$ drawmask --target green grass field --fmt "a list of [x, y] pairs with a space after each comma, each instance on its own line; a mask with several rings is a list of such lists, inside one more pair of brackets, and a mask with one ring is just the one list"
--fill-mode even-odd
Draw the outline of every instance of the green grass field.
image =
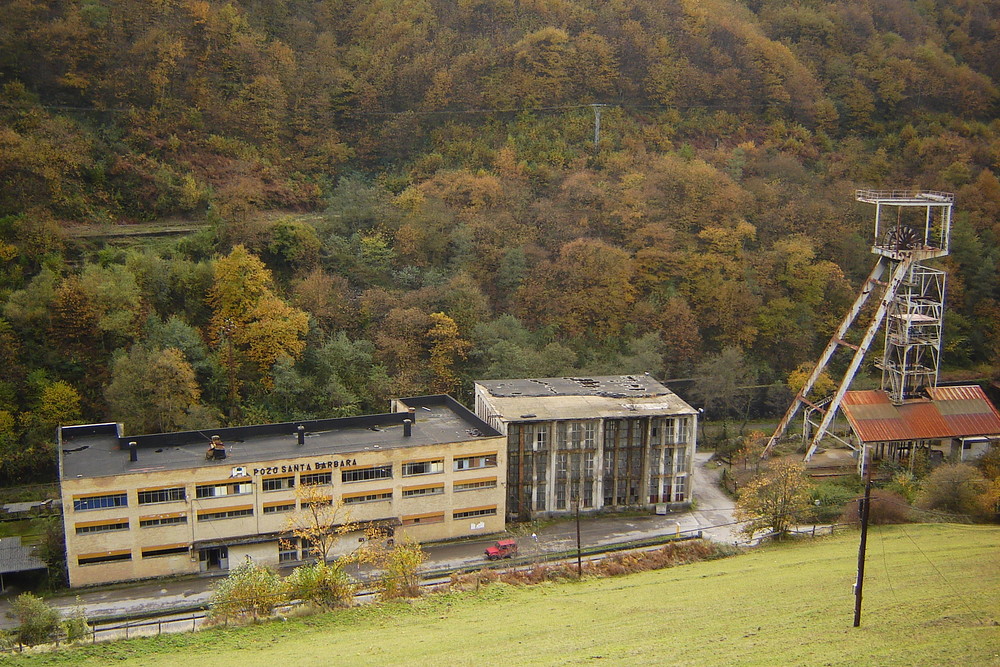
[[477, 592], [440, 594], [417, 601], [256, 625], [79, 648], [47, 655], [14, 657], [11, 664], [107, 665], [111, 664], [293, 667], [300, 665], [519, 665], [524, 664], [793, 665], [1000, 665], [1000, 527], [934, 524], [879, 528], [870, 531], [862, 627], [852, 628], [858, 533], [849, 531], [836, 537], [763, 548], [738, 557], [617, 578], [526, 587], [492, 585]]

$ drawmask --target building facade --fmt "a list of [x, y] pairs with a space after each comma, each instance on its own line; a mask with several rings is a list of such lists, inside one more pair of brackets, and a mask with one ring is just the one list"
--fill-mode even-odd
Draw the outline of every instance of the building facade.
[[[357, 523], [357, 530], [343, 536], [330, 555], [343, 554], [356, 548], [367, 527], [375, 525], [422, 542], [503, 531], [504, 527], [504, 478], [506, 467], [506, 438], [448, 396], [397, 399], [388, 414], [212, 430], [124, 437], [120, 423], [65, 427], [60, 430], [60, 473], [69, 580], [73, 587], [162, 576], [224, 570], [248, 557], [259, 563], [274, 566], [296, 563], [306, 558], [306, 547], [291, 536], [291, 526], [304, 515], [299, 487], [313, 484], [340, 506], [344, 522]], [[225, 454], [208, 452], [209, 440], [217, 434], [223, 442]]]
[[693, 461], [696, 448], [697, 411], [659, 382], [646, 375], [585, 378], [559, 378], [483, 381], [475, 384], [475, 411], [480, 418], [506, 436], [507, 462], [507, 512], [510, 519], [522, 520], [574, 512], [577, 500], [582, 510], [649, 507], [654, 505], [683, 506], [691, 502]]

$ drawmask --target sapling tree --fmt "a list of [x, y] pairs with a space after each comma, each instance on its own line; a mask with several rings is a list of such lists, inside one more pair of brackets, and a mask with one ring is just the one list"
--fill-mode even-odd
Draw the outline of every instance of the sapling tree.
[[809, 490], [811, 485], [804, 472], [804, 465], [791, 460], [778, 459], [769, 462], [765, 468], [742, 487], [736, 503], [735, 518], [746, 523], [741, 532], [750, 537], [761, 531], [775, 532], [779, 538], [787, 532], [790, 526], [807, 518], [811, 507]]

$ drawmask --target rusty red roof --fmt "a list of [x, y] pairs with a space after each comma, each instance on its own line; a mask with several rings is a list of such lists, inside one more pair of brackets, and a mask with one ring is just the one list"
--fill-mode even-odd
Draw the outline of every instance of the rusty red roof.
[[1000, 435], [1000, 414], [987, 398], [980, 386], [935, 387], [928, 391], [930, 398], [912, 399], [899, 406], [892, 404], [886, 392], [880, 390], [848, 391], [843, 398], [842, 409], [856, 435], [864, 442], [878, 442]]

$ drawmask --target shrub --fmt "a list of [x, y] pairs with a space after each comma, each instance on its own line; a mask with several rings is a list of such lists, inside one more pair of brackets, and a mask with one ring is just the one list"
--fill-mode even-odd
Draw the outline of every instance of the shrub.
[[298, 567], [285, 579], [284, 584], [289, 597], [306, 601], [326, 609], [351, 606], [358, 586], [337, 562], [331, 563], [316, 562]]
[[[910, 520], [911, 509], [905, 498], [894, 491], [883, 489], [873, 489], [871, 493], [872, 504], [869, 513], [869, 523], [882, 525], [904, 523]], [[840, 519], [842, 523], [860, 524], [861, 518], [858, 511], [860, 506], [859, 500], [863, 498], [863, 494], [856, 497], [850, 502], [845, 505]]]
[[407, 597], [416, 597], [420, 595], [419, 579], [417, 572], [420, 566], [426, 559], [426, 555], [419, 544], [408, 539], [404, 539], [383, 550], [377, 554], [372, 562], [382, 570], [375, 583], [380, 598], [384, 600]]
[[18, 621], [19, 625], [15, 632], [18, 643], [31, 646], [55, 639], [58, 633], [60, 620], [58, 612], [41, 599], [29, 593], [22, 593], [12, 602], [10, 616]]
[[824, 481], [811, 488], [810, 495], [813, 505], [811, 510], [812, 520], [816, 523], [828, 523], [837, 520], [845, 510], [845, 505], [857, 496], [857, 491], [854, 484], [846, 485], [830, 481]]
[[220, 620], [249, 616], [254, 619], [271, 614], [275, 606], [284, 599], [281, 580], [273, 570], [257, 564], [248, 558], [245, 562], [233, 569], [228, 576], [217, 585], [210, 599], [210, 614], [213, 619]]
[[63, 621], [63, 628], [66, 635], [66, 640], [70, 642], [78, 641], [87, 637], [90, 630], [82, 603], [81, 599], [77, 596], [77, 606], [72, 615]]
[[917, 499], [917, 506], [923, 509], [935, 510], [978, 517], [985, 515], [988, 511], [983, 502], [989, 484], [976, 467], [963, 463], [940, 465], [931, 472], [924, 481]]

